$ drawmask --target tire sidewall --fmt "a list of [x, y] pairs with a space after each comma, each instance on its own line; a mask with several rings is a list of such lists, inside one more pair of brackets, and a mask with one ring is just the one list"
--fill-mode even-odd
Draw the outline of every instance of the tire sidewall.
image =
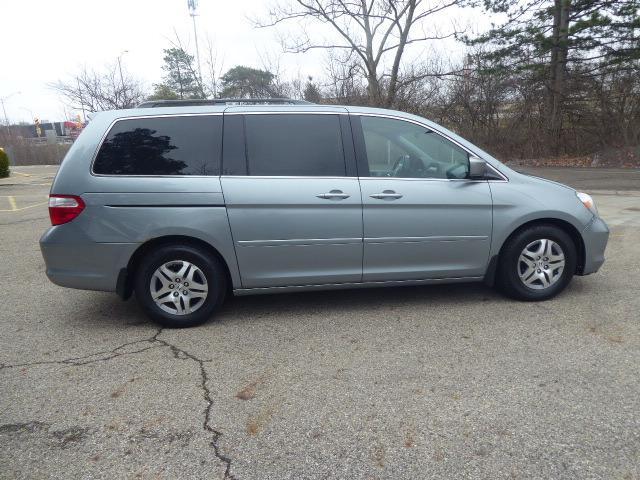
[[[195, 247], [186, 246], [163, 246], [151, 252], [144, 258], [139, 266], [135, 281], [135, 291], [137, 300], [148, 315], [155, 321], [165, 327], [178, 328], [194, 326], [206, 322], [223, 301], [226, 290], [225, 275], [218, 261]], [[188, 261], [198, 267], [206, 277], [208, 288], [208, 294], [203, 305], [194, 312], [186, 315], [175, 315], [160, 309], [151, 296], [150, 287], [151, 278], [157, 268], [168, 262], [181, 260]]]
[[[576, 266], [577, 256], [575, 244], [569, 235], [557, 227], [542, 225], [529, 228], [517, 234], [510, 240], [503, 253], [501, 265], [500, 280], [504, 290], [511, 296], [523, 300], [533, 301], [549, 299], [564, 290], [573, 276]], [[541, 239], [548, 239], [554, 241], [562, 248], [565, 258], [565, 265], [560, 279], [548, 288], [539, 290], [529, 288], [521, 280], [518, 273], [518, 264], [520, 255], [526, 246], [532, 242]]]

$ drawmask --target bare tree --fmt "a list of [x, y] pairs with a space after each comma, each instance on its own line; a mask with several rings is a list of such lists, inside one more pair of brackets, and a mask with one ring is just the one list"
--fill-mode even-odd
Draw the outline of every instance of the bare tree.
[[362, 81], [357, 61], [348, 54], [341, 54], [330, 51], [327, 59], [326, 70], [327, 84], [324, 86], [326, 90], [326, 102], [335, 102], [340, 104], [363, 105], [370, 103], [367, 96], [366, 81]]
[[451, 70], [446, 68], [442, 58], [434, 53], [427, 62], [412, 64], [401, 72], [398, 78], [398, 85], [395, 103], [395, 108], [417, 114], [422, 115], [426, 114], [431, 115], [433, 103], [437, 103], [438, 97], [446, 87], [447, 83], [446, 77], [450, 79], [453, 74]]
[[[459, 3], [459, 0], [294, 0], [274, 6], [270, 11], [266, 22], [256, 21], [257, 25], [263, 27], [272, 26], [291, 20], [302, 22], [303, 29], [299, 36], [292, 36], [284, 39], [283, 44], [286, 52], [305, 52], [314, 49], [344, 50], [352, 61], [347, 63], [355, 64], [366, 79], [368, 96], [372, 104], [389, 106], [394, 104], [398, 91], [402, 60], [408, 46], [412, 44], [451, 37], [458, 33], [454, 27], [448, 33], [442, 33], [436, 28], [424, 29], [428, 18]], [[304, 20], [319, 22], [329, 27], [337, 41], [314, 41], [304, 28]]]
[[205, 71], [203, 79], [203, 86], [207, 97], [214, 98], [218, 98], [220, 91], [220, 77], [224, 67], [224, 59], [218, 57], [218, 54], [214, 44], [210, 36], [206, 36], [206, 48], [205, 61]]
[[68, 106], [76, 110], [86, 112], [93, 112], [105, 110], [132, 108], [141, 102], [146, 97], [141, 82], [124, 72], [122, 76], [116, 64], [108, 65], [100, 72], [83, 67], [79, 72], [70, 79], [49, 84], [49, 86], [59, 92], [65, 99]]
[[265, 50], [261, 51], [259, 49], [257, 53], [260, 60], [261, 66], [263, 71], [268, 72], [273, 75], [270, 85], [271, 92], [274, 97], [290, 98], [295, 99], [303, 99], [304, 96], [303, 91], [304, 87], [302, 78], [299, 71], [296, 76], [293, 76], [288, 79], [286, 77], [281, 64], [281, 55], [271, 53]]

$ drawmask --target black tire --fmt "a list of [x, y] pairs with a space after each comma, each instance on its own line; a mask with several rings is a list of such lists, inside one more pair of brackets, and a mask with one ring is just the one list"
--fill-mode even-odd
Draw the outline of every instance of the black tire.
[[[504, 246], [500, 255], [498, 269], [497, 284], [501, 291], [511, 298], [527, 301], [540, 301], [550, 299], [564, 290], [572, 278], [576, 269], [577, 253], [575, 244], [569, 235], [561, 229], [552, 225], [535, 225], [516, 233]], [[520, 268], [519, 259], [522, 252], [531, 243], [543, 239], [551, 240], [560, 246], [564, 254], [565, 263], [564, 268], [556, 281], [544, 289], [535, 289], [528, 286], [521, 280], [518, 269]]]
[[[195, 246], [187, 245], [165, 245], [150, 251], [141, 261], [135, 275], [135, 286], [136, 298], [147, 315], [154, 321], [164, 327], [175, 328], [182, 328], [195, 326], [206, 322], [223, 302], [227, 288], [227, 278], [223, 267], [218, 259], [207, 252]], [[152, 277], [158, 268], [171, 261], [186, 261], [197, 267], [200, 271], [197, 275], [204, 275], [208, 289], [206, 297], [199, 307], [190, 313], [180, 314], [172, 314], [162, 309], [152, 298], [151, 285]], [[171, 305], [170, 301], [165, 305]]]

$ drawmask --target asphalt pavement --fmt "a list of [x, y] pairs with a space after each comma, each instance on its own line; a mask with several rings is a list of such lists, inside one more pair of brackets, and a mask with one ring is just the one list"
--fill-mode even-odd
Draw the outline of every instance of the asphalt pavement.
[[63, 289], [48, 282], [37, 241], [49, 224], [45, 200], [56, 167], [21, 167], [10, 179], [0, 180], [0, 274], [3, 295], [0, 330], [0, 478], [15, 479], [176, 479], [441, 479], [445, 478], [640, 479], [640, 174], [639, 170], [537, 169], [533, 172], [590, 191], [612, 231], [605, 264], [597, 274], [575, 278], [567, 290], [554, 300], [535, 304], [510, 301], [491, 289], [476, 284], [287, 294], [234, 298], [205, 326], [183, 330], [162, 330], [146, 319], [134, 301], [122, 302], [114, 294]]
[[621, 169], [599, 168], [562, 168], [540, 167], [514, 167], [517, 171], [557, 181], [571, 186], [579, 190], [590, 191], [595, 191], [603, 193], [633, 191], [640, 191], [640, 169]]

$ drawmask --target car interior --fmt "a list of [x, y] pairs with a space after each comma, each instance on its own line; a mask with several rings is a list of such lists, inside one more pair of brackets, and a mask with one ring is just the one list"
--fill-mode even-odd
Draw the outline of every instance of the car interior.
[[[405, 178], [428, 178], [459, 179], [466, 178], [469, 169], [467, 152], [431, 130], [416, 126], [416, 128], [389, 129], [385, 128], [375, 129], [368, 126], [364, 129], [364, 133], [370, 172], [370, 176]], [[410, 125], [403, 121], [404, 125]], [[387, 124], [380, 127], [388, 127]]]

